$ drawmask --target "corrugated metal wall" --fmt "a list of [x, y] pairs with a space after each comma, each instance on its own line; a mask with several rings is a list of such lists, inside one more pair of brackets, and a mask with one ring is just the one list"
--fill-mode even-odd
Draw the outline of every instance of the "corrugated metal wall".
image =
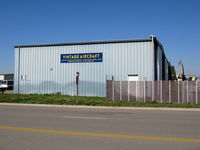
[[158, 69], [157, 74], [157, 80], [164, 80], [163, 77], [163, 68], [164, 70], [163, 65], [163, 54], [161, 49], [158, 45], [157, 47], [157, 51], [156, 49], [157, 55], [157, 71]]
[[163, 80], [168, 80], [168, 67], [169, 65], [167, 59], [164, 54], [163, 52], [164, 52], [163, 48], [159, 46], [158, 45], [156, 49], [157, 57], [157, 71], [158, 69], [157, 75], [158, 79], [157, 79], [158, 81]]
[[[106, 78], [110, 80], [113, 75], [115, 80], [127, 80], [128, 74], [138, 74], [140, 79], [149, 81], [154, 80], [154, 52], [152, 42], [130, 42], [128, 43], [118, 43], [102, 44], [80, 45], [52, 46], [37, 47], [17, 48], [15, 50], [15, 83], [14, 92], [27, 94], [32, 93], [41, 93], [39, 94], [61, 92], [61, 94], [74, 95], [76, 94], [76, 87], [75, 80], [76, 72], [80, 72], [80, 95], [89, 96], [106, 96]], [[60, 54], [89, 53], [97, 53], [102, 51], [103, 55], [103, 62], [89, 63], [60, 63]]]
[[165, 65], [165, 79], [163, 80], [169, 80], [169, 72], [168, 67], [169, 65], [167, 59], [165, 57], [164, 67]]

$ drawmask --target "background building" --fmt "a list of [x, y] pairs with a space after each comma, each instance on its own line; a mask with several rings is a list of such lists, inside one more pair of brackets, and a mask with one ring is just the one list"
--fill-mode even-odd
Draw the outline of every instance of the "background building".
[[106, 96], [106, 79], [123, 80], [145, 80], [149, 81], [162, 80], [168, 80], [168, 73], [169, 63], [166, 57], [161, 43], [153, 35], [149, 38], [145, 39], [121, 40], [107, 41], [81, 42], [68, 43], [54, 44], [32, 45], [21, 45], [15, 46], [15, 73], [14, 84], [15, 82], [14, 91], [16, 93], [24, 93], [22, 94], [37, 93], [41, 94], [48, 93], [56, 93], [58, 92], [62, 94], [72, 95], [76, 95], [76, 73], [80, 72], [80, 79], [79, 94], [86, 96]]
[[14, 74], [0, 74], [0, 80], [9, 80], [13, 81], [14, 79]]
[[13, 89], [14, 83], [13, 82], [14, 78], [14, 74], [0, 74], [0, 92], [5, 92], [3, 91], [9, 90], [11, 92]]

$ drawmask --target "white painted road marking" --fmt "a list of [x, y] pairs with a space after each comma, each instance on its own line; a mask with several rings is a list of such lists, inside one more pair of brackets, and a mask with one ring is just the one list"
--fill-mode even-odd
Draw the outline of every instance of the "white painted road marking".
[[61, 117], [67, 118], [80, 119], [106, 119], [108, 118], [96, 117], [88, 117], [74, 116], [63, 116]]

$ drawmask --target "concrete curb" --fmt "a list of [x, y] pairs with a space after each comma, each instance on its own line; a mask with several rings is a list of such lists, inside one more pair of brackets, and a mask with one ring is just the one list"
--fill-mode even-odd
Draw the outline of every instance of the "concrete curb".
[[60, 105], [44, 104], [26, 104], [10, 103], [0, 103], [0, 106], [23, 106], [40, 107], [52, 107], [69, 108], [75, 108], [92, 109], [110, 109], [115, 110], [113, 109], [120, 110], [147, 110], [151, 111], [149, 110], [167, 111], [193, 111], [191, 112], [198, 111], [196, 112], [200, 111], [200, 108], [175, 108], [159, 107], [126, 107], [112, 106], [114, 107], [110, 106], [94, 106], [78, 105]]

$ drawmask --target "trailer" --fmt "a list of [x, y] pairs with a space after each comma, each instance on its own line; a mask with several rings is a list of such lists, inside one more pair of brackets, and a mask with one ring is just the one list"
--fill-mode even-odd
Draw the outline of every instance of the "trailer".
[[14, 84], [12, 80], [0, 80], [0, 92], [4, 93], [6, 90], [13, 90], [13, 88]]

